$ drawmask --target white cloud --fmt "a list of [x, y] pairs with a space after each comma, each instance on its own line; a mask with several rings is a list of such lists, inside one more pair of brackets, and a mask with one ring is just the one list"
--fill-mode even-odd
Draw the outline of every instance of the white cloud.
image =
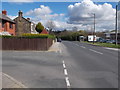
[[12, 20], [16, 18], [17, 16], [8, 15], [8, 17], [12, 19]]
[[48, 6], [40, 5], [40, 8], [36, 8], [33, 10], [31, 10], [25, 13], [27, 14], [24, 15], [28, 16], [32, 16], [34, 18], [32, 19], [36, 21], [45, 20], [43, 21], [48, 20], [53, 19], [51, 20], [55, 19], [59, 19], [59, 18], [64, 16], [64, 14], [58, 14], [56, 13], [52, 14], [52, 11]]
[[36, 8], [33, 10], [28, 11], [26, 14], [27, 15], [39, 16], [40, 15], [47, 15], [51, 13], [52, 12], [49, 7], [42, 5], [40, 5], [40, 8]]
[[[93, 15], [89, 13], [95, 13], [96, 17], [96, 21], [97, 25], [99, 28], [100, 29], [104, 28], [105, 29], [112, 29], [114, 28], [115, 14], [116, 10], [114, 9], [113, 8], [111, 4], [105, 3], [102, 5], [97, 5], [92, 2], [94, 1], [88, 0], [84, 0], [80, 3], [76, 3], [73, 5], [69, 5], [68, 8], [68, 18], [69, 16], [68, 21], [68, 23], [77, 24], [85, 24], [85, 25], [89, 24], [93, 24]], [[108, 26], [108, 24], [111, 25], [113, 26]]]

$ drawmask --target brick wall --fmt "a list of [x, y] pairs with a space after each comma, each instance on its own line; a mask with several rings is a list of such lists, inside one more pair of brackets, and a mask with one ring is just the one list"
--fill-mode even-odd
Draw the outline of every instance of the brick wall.
[[15, 36], [15, 24], [11, 23], [13, 26], [13, 28], [10, 28], [10, 22], [5, 22], [4, 27], [2, 27], [2, 23], [0, 23], [0, 32], [1, 32], [5, 31], [10, 33], [10, 34]]

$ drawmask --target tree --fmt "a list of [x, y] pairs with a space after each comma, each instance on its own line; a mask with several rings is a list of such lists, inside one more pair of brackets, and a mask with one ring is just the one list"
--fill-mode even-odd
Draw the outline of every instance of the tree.
[[50, 34], [52, 31], [56, 26], [54, 22], [50, 20], [50, 22], [49, 20], [46, 24], [46, 27], [48, 27]]
[[35, 28], [37, 32], [41, 33], [44, 28], [44, 26], [39, 22], [36, 26], [36, 28]]

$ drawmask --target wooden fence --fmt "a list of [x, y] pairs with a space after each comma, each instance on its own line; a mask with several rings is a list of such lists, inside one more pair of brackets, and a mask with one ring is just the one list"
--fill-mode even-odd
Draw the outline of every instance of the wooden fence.
[[41, 39], [43, 38], [35, 38], [31, 39], [25, 38], [2, 38], [2, 50], [44, 50], [42, 51], [46, 50], [50, 49], [49, 48], [53, 43], [53, 39], [45, 38]]

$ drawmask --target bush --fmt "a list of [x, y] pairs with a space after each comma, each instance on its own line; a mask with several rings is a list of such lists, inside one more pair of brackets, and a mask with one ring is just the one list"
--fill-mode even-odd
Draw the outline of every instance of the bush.
[[36, 26], [36, 28], [35, 28], [37, 32], [41, 33], [44, 28], [44, 26], [39, 22]]
[[24, 34], [20, 36], [8, 36], [6, 35], [0, 36], [2, 38], [50, 38], [54, 39], [55, 37], [55, 36], [47, 34]]

